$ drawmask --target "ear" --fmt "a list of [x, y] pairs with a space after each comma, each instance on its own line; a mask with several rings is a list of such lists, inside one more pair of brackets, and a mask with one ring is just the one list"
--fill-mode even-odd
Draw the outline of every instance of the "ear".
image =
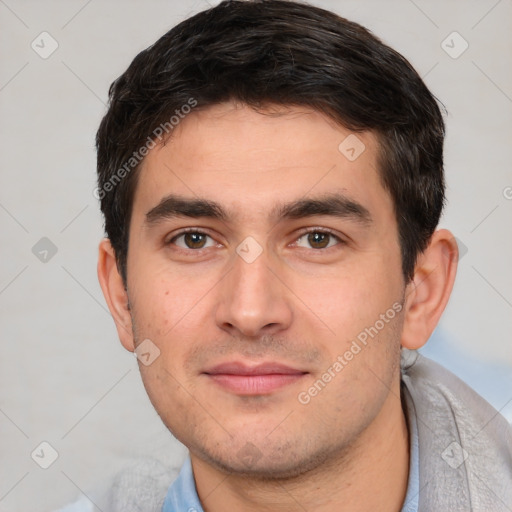
[[434, 330], [445, 308], [451, 293], [455, 278], [458, 261], [458, 247], [455, 239], [450, 231], [444, 229], [435, 231], [427, 248], [418, 258], [413, 279], [406, 287], [406, 294], [404, 323], [401, 342], [402, 346], [409, 349], [418, 349], [426, 343]]
[[121, 343], [128, 350], [134, 352], [134, 342], [133, 338], [131, 317], [129, 307], [128, 295], [121, 276], [118, 270], [115, 254], [109, 239], [105, 238], [100, 242], [97, 271], [99, 280], [106, 302], [114, 320]]

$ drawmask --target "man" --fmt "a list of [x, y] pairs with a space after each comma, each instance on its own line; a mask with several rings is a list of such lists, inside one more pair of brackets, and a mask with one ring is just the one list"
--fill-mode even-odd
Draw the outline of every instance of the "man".
[[449, 372], [415, 353], [431, 335], [447, 303], [455, 278], [458, 250], [451, 232], [436, 229], [444, 202], [443, 151], [444, 124], [437, 102], [407, 61], [360, 26], [321, 9], [292, 1], [226, 1], [179, 24], [137, 57], [110, 89], [110, 105], [97, 134], [99, 190], [107, 237], [100, 245], [98, 275], [123, 346], [137, 353], [142, 378], [151, 401], [170, 432], [190, 450], [178, 480], [149, 487], [142, 483], [131, 504], [112, 502], [112, 509], [183, 511], [373, 511], [510, 510], [512, 506], [512, 435], [507, 422], [487, 403]]

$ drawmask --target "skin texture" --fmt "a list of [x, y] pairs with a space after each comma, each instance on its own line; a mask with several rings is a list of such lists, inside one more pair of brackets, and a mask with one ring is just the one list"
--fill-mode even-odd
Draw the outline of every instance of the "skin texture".
[[[142, 378], [150, 399], [167, 427], [190, 451], [198, 493], [206, 511], [298, 510], [339, 511], [341, 503], [347, 511], [400, 511], [407, 487], [409, 454], [407, 427], [400, 400], [399, 375], [400, 346], [417, 349], [427, 341], [447, 302], [455, 275], [458, 248], [448, 230], [436, 231], [427, 250], [419, 257], [413, 282], [404, 283], [397, 229], [392, 200], [382, 185], [377, 170], [378, 141], [370, 131], [356, 134], [366, 149], [352, 162], [337, 147], [351, 132], [317, 112], [297, 107], [279, 107], [260, 113], [244, 105], [228, 103], [193, 112], [182, 121], [167, 144], [153, 148], [143, 162], [134, 200], [127, 265], [127, 290], [122, 283], [108, 239], [101, 242], [98, 269], [100, 282], [124, 347], [132, 351], [147, 338], [161, 353], [150, 365], [140, 364]], [[261, 363], [282, 363], [302, 373], [280, 388], [255, 394], [225, 388], [207, 373], [214, 365], [235, 361], [250, 366]], [[297, 218], [280, 218], [278, 207], [298, 200], [323, 198], [336, 193], [366, 209], [367, 220], [356, 216], [310, 215]], [[189, 200], [204, 199], [215, 202], [226, 211], [224, 219], [184, 216], [148, 219], [148, 213], [170, 194]], [[337, 372], [332, 367], [364, 330], [378, 324], [378, 333]], [[297, 397], [321, 378], [329, 380], [305, 405]], [[179, 236], [184, 228], [193, 228], [209, 237]], [[332, 231], [332, 235], [311, 237], [304, 231]], [[254, 260], [243, 259], [237, 249], [246, 248]], [[394, 308], [399, 311], [391, 320], [386, 312]], [[376, 322], [387, 314], [383, 328]], [[323, 376], [331, 368], [331, 380]]]

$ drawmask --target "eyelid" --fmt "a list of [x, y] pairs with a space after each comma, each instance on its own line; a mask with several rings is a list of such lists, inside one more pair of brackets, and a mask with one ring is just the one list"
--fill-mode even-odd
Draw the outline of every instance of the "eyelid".
[[[167, 236], [164, 240], [164, 245], [171, 245], [176, 239], [185, 234], [189, 233], [193, 233], [202, 234], [207, 236], [213, 240], [217, 245], [221, 243], [216, 240], [216, 239], [209, 231], [208, 229], [195, 227], [186, 227], [188, 228], [183, 228]], [[175, 246], [179, 249], [184, 250], [188, 250], [196, 252], [209, 248], [209, 247], [197, 249], [184, 249], [178, 246]]]
[[[296, 245], [299, 239], [310, 233], [323, 233], [328, 234], [333, 237], [339, 242], [336, 245], [322, 250], [323, 251], [327, 251], [339, 245], [346, 245], [348, 242], [346, 238], [331, 228], [315, 226], [312, 226], [299, 230], [298, 234], [294, 235], [294, 240], [292, 246]], [[183, 228], [172, 234], [170, 238], [167, 236], [164, 241], [164, 245], [171, 245], [179, 237], [188, 233], [196, 233], [205, 235], [209, 237], [218, 245], [222, 245], [209, 231], [209, 229], [192, 226], [190, 227]], [[176, 248], [180, 250], [197, 252], [212, 248], [208, 247], [196, 249], [185, 249], [175, 245]], [[311, 249], [318, 253], [320, 249]]]
[[347, 242], [346, 238], [345, 238], [337, 232], [329, 228], [313, 226], [313, 227], [304, 228], [303, 230], [300, 230], [299, 234], [294, 237], [294, 244], [302, 237], [310, 233], [323, 233], [328, 234], [332, 236], [337, 239], [340, 244], [346, 244]]

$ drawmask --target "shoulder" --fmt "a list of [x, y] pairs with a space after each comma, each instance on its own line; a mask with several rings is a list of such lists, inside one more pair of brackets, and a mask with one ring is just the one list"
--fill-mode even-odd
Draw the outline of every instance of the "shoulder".
[[420, 494], [420, 502], [428, 503], [431, 510], [466, 510], [477, 504], [487, 504], [477, 510], [503, 510], [501, 503], [512, 503], [512, 427], [500, 413], [463, 381], [442, 366], [416, 353], [408, 351], [402, 354], [402, 372], [403, 392], [409, 409], [417, 418], [419, 453], [420, 485], [423, 490]]
[[158, 460], [149, 458], [140, 460], [119, 472], [111, 481], [103, 485], [104, 491], [98, 491], [94, 493], [93, 501], [83, 494], [79, 499], [53, 512], [94, 512], [99, 509], [111, 512], [125, 512], [129, 510], [144, 510], [144, 512], [160, 512], [169, 488], [178, 475], [179, 468], [167, 465]]
[[69, 504], [64, 507], [57, 510], [54, 512], [94, 512], [94, 506], [91, 501], [84, 496], [82, 496], [73, 503]]

